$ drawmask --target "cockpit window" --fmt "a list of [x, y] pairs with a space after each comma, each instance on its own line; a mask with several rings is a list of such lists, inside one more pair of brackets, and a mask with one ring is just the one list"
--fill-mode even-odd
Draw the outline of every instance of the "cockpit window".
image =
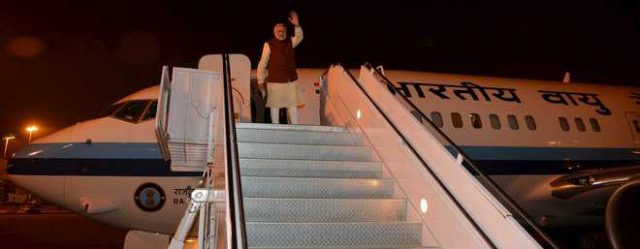
[[148, 100], [134, 100], [124, 103], [123, 107], [118, 110], [113, 116], [120, 119], [130, 122], [137, 123], [140, 119], [141, 116], [146, 109], [149, 102]]
[[98, 117], [101, 117], [110, 116], [114, 114], [114, 112], [118, 111], [124, 104], [125, 103], [119, 103], [112, 105], [102, 112], [100, 116]]
[[142, 119], [142, 121], [143, 121], [155, 118], [157, 109], [157, 100], [154, 100], [150, 105], [146, 112], [145, 113]]

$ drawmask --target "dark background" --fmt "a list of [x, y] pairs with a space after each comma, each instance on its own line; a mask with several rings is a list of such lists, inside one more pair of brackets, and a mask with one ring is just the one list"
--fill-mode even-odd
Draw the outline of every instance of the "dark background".
[[18, 136], [15, 146], [25, 139], [25, 125], [35, 123], [41, 127], [38, 136], [94, 116], [116, 100], [144, 87], [158, 84], [162, 65], [196, 67], [198, 59], [205, 54], [227, 52], [244, 53], [250, 57], [255, 68], [263, 41], [271, 36], [272, 24], [286, 20], [288, 10], [294, 8], [298, 11], [306, 38], [296, 51], [299, 67], [325, 67], [334, 62], [354, 67], [365, 61], [383, 65], [388, 69], [401, 69], [551, 80], [561, 80], [565, 71], [570, 71], [574, 82], [635, 85], [640, 81], [640, 3], [636, 1], [583, 0], [577, 1], [473, 1], [451, 0], [421, 1], [221, 1], [19, 1], [11, 0], [0, 3], [0, 135], [12, 133]]

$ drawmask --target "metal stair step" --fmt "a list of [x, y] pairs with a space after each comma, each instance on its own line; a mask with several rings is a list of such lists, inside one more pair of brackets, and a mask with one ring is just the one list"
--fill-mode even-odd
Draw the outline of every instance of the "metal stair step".
[[270, 176], [293, 177], [322, 177], [345, 178], [380, 178], [382, 175], [382, 164], [378, 162], [339, 161], [313, 160], [293, 160], [271, 159], [259, 159], [245, 158], [239, 160], [241, 169], [241, 175], [246, 176]]
[[348, 133], [346, 129], [339, 127], [238, 123], [237, 127], [238, 141], [248, 244], [250, 248], [274, 249], [279, 248], [321, 248], [325, 249], [352, 248], [417, 248], [421, 246], [422, 224], [418, 222], [406, 222], [407, 203], [406, 199], [392, 199], [395, 182], [391, 179], [382, 179], [382, 164], [365, 141], [361, 133]]
[[421, 224], [412, 222], [377, 222], [355, 223], [278, 223], [256, 222], [247, 222], [246, 225], [248, 245], [252, 248], [332, 248], [338, 247], [359, 248], [371, 248], [420, 247], [421, 241]]
[[337, 178], [305, 178], [283, 177], [252, 177], [246, 176], [242, 178], [243, 196], [248, 197], [271, 198], [355, 198], [359, 199], [374, 198], [390, 198], [393, 193], [393, 181], [390, 179], [359, 179]]
[[245, 219], [250, 222], [362, 222], [381, 222], [406, 221], [406, 200], [402, 199], [285, 199], [263, 198], [244, 198]]
[[206, 144], [185, 143], [175, 142], [169, 142], [168, 145], [171, 154], [172, 166], [204, 167], [206, 164], [206, 160], [207, 148]]
[[328, 160], [367, 161], [377, 161], [377, 159], [372, 153], [371, 149], [367, 146], [316, 145], [283, 144], [261, 143], [246, 143], [242, 142], [237, 144], [240, 158], [282, 159], [324, 160]]
[[290, 125], [282, 124], [260, 123], [236, 123], [236, 129], [263, 129], [278, 130], [301, 131], [307, 131], [330, 132], [339, 132], [344, 133], [349, 131], [343, 127], [331, 126], [304, 125]]
[[[408, 247], [370, 247], [368, 248], [383, 249], [425, 249], [425, 247], [416, 247], [410, 246]], [[319, 249], [317, 248], [326, 249], [354, 249], [354, 247], [312, 247], [302, 248], [298, 247], [298, 249]], [[250, 247], [248, 248], [257, 249], [289, 249], [285, 247], [276, 248], [272, 247]], [[429, 249], [439, 249], [439, 247], [426, 247]]]
[[288, 144], [314, 144], [337, 145], [359, 145], [363, 144], [363, 139], [362, 134], [357, 133], [339, 132], [310, 131], [302, 130], [263, 129], [237, 129], [238, 141], [243, 142], [277, 143]]

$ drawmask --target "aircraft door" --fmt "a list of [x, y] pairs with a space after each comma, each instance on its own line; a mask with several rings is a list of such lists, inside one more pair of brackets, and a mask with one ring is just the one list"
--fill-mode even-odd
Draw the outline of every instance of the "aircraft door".
[[637, 114], [639, 113], [633, 112], [626, 112], [625, 115], [627, 120], [630, 127], [630, 131], [632, 135], [632, 142], [634, 146], [635, 150], [635, 151], [640, 152], [640, 115]]

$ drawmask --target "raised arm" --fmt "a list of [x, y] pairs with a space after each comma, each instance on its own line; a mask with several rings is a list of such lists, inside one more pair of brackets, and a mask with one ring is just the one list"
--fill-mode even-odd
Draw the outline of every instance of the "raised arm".
[[293, 37], [291, 37], [292, 41], [293, 48], [294, 47], [296, 47], [303, 39], [303, 31], [301, 27], [299, 26], [294, 27], [295, 33]]
[[303, 39], [303, 31], [299, 23], [298, 15], [295, 11], [291, 11], [289, 19], [290, 23], [294, 26], [294, 32], [295, 32], [293, 37], [291, 37], [293, 47], [296, 47]]

